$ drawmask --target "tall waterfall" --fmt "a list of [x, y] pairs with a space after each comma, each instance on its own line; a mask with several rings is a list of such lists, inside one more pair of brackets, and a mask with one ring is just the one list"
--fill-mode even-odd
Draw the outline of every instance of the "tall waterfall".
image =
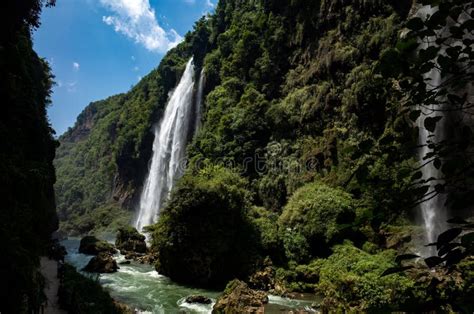
[[[425, 235], [424, 244], [432, 243], [436, 242], [437, 236], [447, 228], [446, 222], [447, 218], [445, 204], [444, 206], [445, 198], [442, 194], [440, 194], [420, 204], [421, 214], [423, 222]], [[445, 119], [443, 118], [437, 125], [434, 133], [430, 133], [424, 126], [424, 121], [426, 117], [442, 116], [444, 114], [434, 109], [443, 109], [437, 104], [432, 104], [430, 108], [420, 107], [422, 114], [417, 123], [419, 131], [419, 144], [420, 148], [418, 152], [418, 156], [421, 164], [426, 161], [423, 159], [431, 150], [428, 146], [429, 143], [437, 143], [443, 141], [445, 134]], [[436, 180], [429, 181], [430, 187], [429, 192], [433, 191], [435, 184], [442, 183], [439, 178], [442, 177], [441, 171], [435, 167], [432, 162], [421, 168], [424, 180], [432, 178]], [[437, 68], [433, 68], [432, 70], [424, 75], [429, 89], [434, 89], [441, 85], [442, 81], [441, 74]], [[424, 19], [436, 12], [431, 6], [424, 6], [417, 12], [419, 16]], [[436, 253], [435, 247], [431, 246], [424, 250], [423, 254], [427, 256], [432, 255]], [[427, 43], [422, 43], [421, 48], [427, 48]]]
[[[176, 181], [183, 173], [185, 165], [185, 151], [190, 135], [192, 135], [199, 122], [197, 112], [198, 108], [194, 108], [194, 68], [192, 57], [187, 63], [186, 68], [178, 85], [173, 92], [168, 102], [161, 122], [156, 126], [154, 131], [155, 137], [153, 145], [153, 152], [148, 175], [143, 188], [140, 200], [138, 215], [134, 226], [140, 231], [146, 226], [156, 222], [160, 208], [166, 200]], [[201, 106], [199, 105], [196, 100], [196, 106]]]

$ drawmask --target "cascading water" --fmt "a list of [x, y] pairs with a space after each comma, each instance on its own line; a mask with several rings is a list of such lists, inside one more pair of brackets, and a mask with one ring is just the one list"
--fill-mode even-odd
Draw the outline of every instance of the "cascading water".
[[200, 128], [201, 126], [202, 106], [203, 97], [205, 82], [205, 76], [204, 69], [202, 69], [200, 75], [197, 92], [196, 99], [196, 105], [195, 112], [196, 116], [195, 135]]
[[190, 135], [194, 133], [194, 129], [198, 124], [196, 111], [201, 109], [193, 109], [194, 81], [194, 69], [192, 57], [187, 63], [186, 68], [178, 85], [172, 94], [169, 100], [164, 114], [159, 126], [155, 126], [155, 137], [153, 145], [153, 152], [149, 172], [144, 185], [140, 199], [138, 215], [134, 226], [140, 231], [146, 226], [155, 223], [160, 209], [172, 189], [175, 182], [183, 173], [185, 165], [185, 151]]
[[[441, 193], [419, 204], [424, 225], [425, 233], [425, 244], [436, 242], [437, 236], [446, 229], [446, 212], [444, 204], [445, 199]], [[418, 155], [422, 163], [424, 162], [424, 157], [432, 150], [428, 148], [428, 143], [435, 143], [440, 142], [443, 138], [445, 133], [443, 123], [438, 123], [434, 133], [430, 133], [423, 124], [424, 118], [418, 119], [419, 137], [419, 143], [420, 147]], [[431, 186], [429, 192], [431, 192], [436, 184], [440, 183], [441, 171], [434, 166], [433, 163], [429, 163], [422, 167], [423, 178], [427, 180], [434, 177], [436, 179], [429, 182]], [[439, 86], [441, 83], [441, 76], [438, 70], [434, 69], [425, 76], [431, 86]], [[433, 117], [443, 115], [434, 109], [441, 109], [436, 105], [432, 105], [431, 108], [420, 108], [423, 117]], [[427, 248], [425, 253], [428, 255], [435, 253], [435, 247], [431, 246]]]
[[[436, 242], [437, 236], [446, 229], [446, 209], [444, 204], [445, 198], [441, 193], [421, 203], [420, 206], [425, 234], [424, 244], [432, 243]], [[429, 132], [424, 125], [424, 121], [426, 117], [444, 116], [440, 110], [442, 106], [437, 104], [433, 104], [428, 108], [420, 106], [419, 109], [422, 113], [418, 120], [419, 138], [419, 150], [418, 155], [421, 165], [425, 162], [424, 157], [432, 151], [427, 144], [441, 142], [445, 135], [444, 118], [437, 125], [434, 133]], [[421, 168], [424, 180], [429, 180], [430, 188], [429, 192], [433, 192], [435, 185], [441, 182], [440, 178], [442, 177], [441, 171], [434, 166], [432, 161]], [[431, 71], [424, 75], [428, 89], [435, 89], [441, 85], [442, 81], [440, 70], [434, 67]], [[418, 10], [417, 15], [424, 19], [436, 12], [435, 8], [428, 6], [424, 6]], [[423, 250], [422, 254], [426, 256], [432, 255], [436, 253], [435, 247], [430, 246]], [[428, 47], [428, 42], [421, 44], [422, 50]], [[433, 42], [430, 38], [429, 42]]]

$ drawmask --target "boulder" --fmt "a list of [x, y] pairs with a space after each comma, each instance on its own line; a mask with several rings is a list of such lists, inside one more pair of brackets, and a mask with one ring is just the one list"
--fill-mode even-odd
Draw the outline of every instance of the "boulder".
[[90, 255], [97, 255], [100, 253], [116, 254], [116, 251], [112, 244], [102, 240], [100, 240], [93, 236], [85, 236], [83, 239], [82, 237], [79, 248], [79, 253]]
[[120, 228], [117, 233], [115, 244], [118, 249], [125, 255], [127, 253], [125, 252], [145, 253], [147, 252], [147, 249], [145, 240], [145, 236], [139, 233], [135, 228], [131, 227], [127, 227], [125, 228]]
[[264, 313], [264, 305], [268, 303], [268, 294], [262, 291], [253, 290], [248, 287], [246, 283], [238, 280], [232, 280], [227, 286], [222, 296], [217, 301], [213, 308], [212, 313], [216, 314], [223, 313]]
[[186, 298], [186, 302], [189, 303], [194, 304], [192, 303], [205, 304], [211, 304], [212, 302], [213, 301], [209, 298], [201, 295], [191, 295]]
[[83, 269], [83, 270], [87, 272], [102, 273], [111, 273], [116, 272], [119, 268], [116, 262], [111, 255], [104, 252], [102, 252], [98, 254], [99, 255], [93, 257], [89, 262]]
[[275, 288], [275, 278], [276, 274], [275, 270], [272, 266], [268, 266], [261, 270], [255, 272], [255, 273], [251, 275], [249, 279], [249, 283], [252, 289], [256, 289], [263, 290], [267, 291]]

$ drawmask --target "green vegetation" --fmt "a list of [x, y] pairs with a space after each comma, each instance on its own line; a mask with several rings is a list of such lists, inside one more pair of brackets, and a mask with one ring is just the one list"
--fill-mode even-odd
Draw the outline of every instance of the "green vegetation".
[[53, 4], [54, 1], [27, 0], [23, 1], [8, 1], [2, 4], [0, 15], [2, 34], [0, 38], [0, 96], [2, 104], [2, 113], [0, 117], [0, 198], [2, 202], [0, 213], [0, 251], [2, 255], [0, 263], [0, 313], [30, 313], [38, 311], [45, 298], [43, 294], [44, 279], [39, 272], [39, 256], [44, 253], [51, 234], [57, 227], [53, 186], [55, 179], [54, 169], [52, 163], [57, 142], [53, 138], [54, 131], [50, 127], [46, 114], [46, 109], [50, 102], [50, 96], [53, 79], [48, 63], [36, 54], [32, 47], [31, 30], [39, 26], [39, 16], [44, 4]]
[[89, 255], [97, 255], [102, 252], [104, 252], [110, 254], [114, 254], [116, 251], [112, 244], [102, 240], [100, 240], [93, 236], [87, 236], [83, 238], [82, 238], [80, 242], [79, 251], [81, 253]]
[[[334, 254], [322, 263], [319, 274], [320, 280], [317, 289], [326, 297], [323, 301], [324, 306], [333, 310], [338, 309], [348, 311], [388, 312], [398, 310], [411, 298], [416, 298], [413, 294], [415, 287], [415, 281], [402, 274], [383, 277], [380, 276], [386, 269], [394, 265], [396, 251], [388, 250], [375, 254], [369, 254], [355, 247], [350, 242], [334, 247]], [[419, 295], [419, 303], [426, 299], [427, 295]]]
[[145, 240], [145, 236], [139, 233], [135, 228], [128, 226], [129, 227], [120, 228], [117, 233], [115, 243], [116, 248], [122, 252], [130, 252], [146, 253], [147, 249]]
[[250, 273], [255, 250], [253, 240], [254, 232], [247, 216], [250, 201], [248, 193], [245, 188], [245, 181], [235, 173], [222, 167], [211, 166], [203, 169], [196, 173], [190, 173], [184, 176], [174, 191], [167, 207], [162, 211], [159, 222], [153, 228], [153, 248], [157, 251], [159, 258], [156, 268], [158, 272], [169, 276], [174, 280], [181, 282], [214, 287], [223, 287], [230, 280], [237, 276], [244, 276]]
[[70, 313], [76, 314], [97, 313], [111, 314], [132, 313], [133, 311], [117, 304], [102, 287], [99, 282], [91, 278], [82, 275], [76, 271], [74, 267], [65, 263], [62, 275], [61, 284], [59, 291], [59, 305]]
[[[340, 190], [334, 189], [318, 183], [312, 183], [304, 186], [299, 189], [292, 195], [284, 209], [279, 219], [280, 228], [286, 231], [285, 236], [291, 237], [283, 243], [288, 256], [296, 256], [296, 254], [305, 251], [304, 248], [310, 251], [312, 256], [316, 256], [327, 248], [329, 243], [337, 239], [342, 239], [348, 236], [344, 232], [348, 225], [354, 221], [355, 213], [353, 202], [349, 194]], [[303, 262], [303, 258], [297, 258], [296, 261]]]
[[[183, 43], [168, 53], [159, 66], [129, 92], [92, 104], [82, 113], [74, 127], [62, 136], [57, 158], [58, 180], [56, 187], [62, 229], [67, 232], [96, 232], [108, 226], [126, 223], [131, 205], [138, 197], [151, 153], [151, 126], [158, 121], [166, 102], [167, 94], [176, 84], [188, 59], [193, 55], [198, 72], [204, 67], [206, 80], [202, 127], [188, 147], [190, 165], [162, 210], [159, 222], [150, 228], [153, 238], [152, 249], [158, 252], [157, 270], [177, 281], [206, 286], [222, 286], [233, 278], [245, 279], [269, 260], [283, 291], [306, 291], [323, 293], [325, 309], [378, 312], [442, 307], [447, 310], [471, 305], [461, 297], [472, 290], [471, 266], [463, 256], [454, 274], [431, 275], [414, 268], [409, 272], [380, 277], [385, 270], [401, 266], [395, 262], [396, 248], [404, 254], [412, 235], [409, 228], [417, 198], [428, 191], [426, 187], [416, 188], [420, 181], [416, 153], [418, 130], [413, 127], [413, 106], [427, 86], [417, 81], [416, 94], [397, 68], [413, 54], [414, 45], [399, 42], [413, 1], [323, 1], [301, 0], [285, 2], [270, 0], [245, 1], [221, 0], [212, 15], [198, 21]], [[469, 184], [470, 158], [455, 166], [469, 166], [462, 177]], [[435, 145], [441, 159], [451, 152]], [[404, 103], [405, 88], [414, 99]], [[463, 128], [466, 138], [472, 140], [470, 129]], [[437, 121], [430, 121], [427, 128], [434, 130]], [[441, 167], [434, 154], [429, 161]], [[462, 147], [461, 153], [469, 152], [470, 144]], [[423, 61], [431, 64], [434, 56]], [[457, 299], [445, 298], [452, 293]], [[440, 185], [436, 193], [445, 191]], [[405, 70], [416, 68], [412, 63]]]

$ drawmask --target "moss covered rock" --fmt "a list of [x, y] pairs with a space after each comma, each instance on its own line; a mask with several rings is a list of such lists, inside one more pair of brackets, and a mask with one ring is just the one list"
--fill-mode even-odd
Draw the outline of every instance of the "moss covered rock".
[[102, 252], [110, 254], [115, 254], [116, 251], [112, 244], [109, 243], [105, 241], [99, 239], [93, 236], [85, 236], [83, 239], [82, 237], [79, 248], [79, 253], [91, 255], [97, 255]]
[[89, 262], [83, 269], [83, 270], [87, 272], [100, 273], [112, 273], [116, 272], [119, 268], [117, 265], [116, 261], [114, 260], [112, 256], [104, 252], [102, 252], [98, 254], [99, 255], [93, 257]]
[[116, 239], [115, 244], [118, 250], [119, 249], [124, 255], [126, 252], [147, 253], [147, 248], [145, 240], [145, 236], [139, 233], [135, 228], [131, 227], [125, 227], [118, 230]]
[[246, 283], [238, 280], [232, 280], [227, 286], [222, 296], [217, 301], [213, 308], [212, 314], [237, 313], [264, 313], [264, 306], [268, 301], [268, 296], [264, 291], [253, 290], [248, 287]]

